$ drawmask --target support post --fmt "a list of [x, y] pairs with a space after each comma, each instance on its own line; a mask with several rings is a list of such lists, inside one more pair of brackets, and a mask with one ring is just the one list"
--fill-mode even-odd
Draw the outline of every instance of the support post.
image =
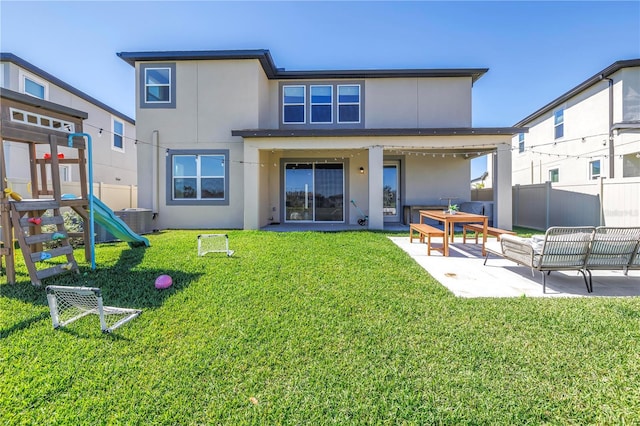
[[383, 205], [383, 146], [373, 146], [368, 149], [369, 162], [368, 167], [369, 185], [369, 211], [368, 213], [369, 229], [376, 230], [381, 230], [384, 228]]

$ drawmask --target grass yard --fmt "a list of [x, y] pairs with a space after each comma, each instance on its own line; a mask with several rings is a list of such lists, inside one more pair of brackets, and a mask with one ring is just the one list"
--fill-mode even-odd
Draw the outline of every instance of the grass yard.
[[[102, 335], [95, 315], [53, 331], [43, 288], [33, 288], [21, 263], [17, 285], [0, 284], [0, 420], [1, 424], [380, 424], [640, 424], [640, 298], [458, 299], [449, 293], [381, 232], [308, 233], [229, 232], [233, 258], [220, 253], [197, 258], [196, 231], [170, 231], [149, 236], [153, 247], [130, 249], [123, 243], [97, 245], [97, 272], [82, 262], [82, 274], [48, 279], [45, 284], [100, 286], [107, 305], [142, 308], [142, 315], [110, 335]], [[162, 292], [154, 288], [154, 279], [165, 272], [174, 278], [174, 286]]]

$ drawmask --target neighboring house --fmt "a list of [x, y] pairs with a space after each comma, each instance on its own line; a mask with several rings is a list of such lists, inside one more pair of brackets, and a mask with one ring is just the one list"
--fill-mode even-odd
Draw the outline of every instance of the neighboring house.
[[[42, 99], [63, 106], [86, 112], [88, 116], [84, 123], [84, 132], [92, 135], [93, 159], [93, 181], [119, 185], [137, 185], [137, 156], [135, 120], [97, 100], [15, 55], [10, 53], [0, 53], [0, 87]], [[17, 144], [5, 143], [5, 155], [8, 160], [7, 174], [9, 182], [13, 179], [26, 181], [30, 180], [29, 171], [29, 157], [25, 144]], [[78, 182], [80, 177], [76, 166], [62, 165], [60, 174], [63, 182]], [[43, 145], [36, 154], [40, 157], [49, 150]], [[61, 147], [60, 152], [64, 153], [69, 151]]]
[[514, 127], [528, 127], [528, 133], [515, 134], [512, 141], [513, 153], [513, 184], [536, 184], [548, 181], [563, 184], [583, 184], [602, 178], [627, 178], [640, 177], [640, 59], [617, 61], [517, 123]]
[[268, 50], [242, 50], [232, 51], [118, 52], [118, 56], [135, 67], [139, 189], [138, 206], [154, 210], [157, 228], [232, 228], [257, 229], [272, 223], [312, 224], [317, 223], [356, 224], [361, 215], [351, 201], [367, 214], [369, 229], [382, 229], [385, 222], [400, 222], [405, 206], [446, 204], [446, 197], [460, 202], [470, 200], [470, 159], [497, 151], [494, 193], [494, 224], [506, 228], [511, 228], [511, 139], [521, 128], [472, 128], [472, 86], [488, 69], [441, 69], [286, 71], [275, 66]]

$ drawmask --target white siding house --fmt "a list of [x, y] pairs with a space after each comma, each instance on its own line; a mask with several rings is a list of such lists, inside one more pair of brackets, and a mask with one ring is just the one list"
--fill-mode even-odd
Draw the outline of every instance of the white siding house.
[[528, 127], [528, 133], [515, 134], [512, 139], [513, 155], [513, 183], [522, 185], [542, 183], [548, 181], [563, 184], [583, 184], [602, 178], [640, 178], [640, 59], [633, 59], [614, 63], [517, 123], [514, 127]]
[[[85, 121], [83, 131], [92, 135], [94, 176], [94, 182], [99, 182], [117, 185], [137, 186], [137, 154], [135, 121], [131, 118], [86, 94], [17, 56], [10, 53], [0, 53], [0, 87], [32, 96], [88, 113], [88, 117]], [[8, 140], [5, 144], [5, 157], [11, 160], [7, 162], [7, 174], [9, 180], [25, 181], [29, 180], [29, 158], [25, 144], [12, 144]], [[61, 166], [61, 178], [63, 182], [77, 182], [80, 177], [76, 166]], [[38, 157], [44, 156], [46, 147], [42, 147], [42, 152], [38, 151]], [[61, 153], [66, 153], [65, 148], [61, 148]]]

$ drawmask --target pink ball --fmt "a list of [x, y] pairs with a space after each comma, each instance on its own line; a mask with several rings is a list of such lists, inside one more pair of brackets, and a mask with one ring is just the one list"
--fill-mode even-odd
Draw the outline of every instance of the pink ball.
[[166, 289], [172, 285], [172, 278], [168, 275], [160, 275], [155, 281], [155, 288], [158, 289]]

